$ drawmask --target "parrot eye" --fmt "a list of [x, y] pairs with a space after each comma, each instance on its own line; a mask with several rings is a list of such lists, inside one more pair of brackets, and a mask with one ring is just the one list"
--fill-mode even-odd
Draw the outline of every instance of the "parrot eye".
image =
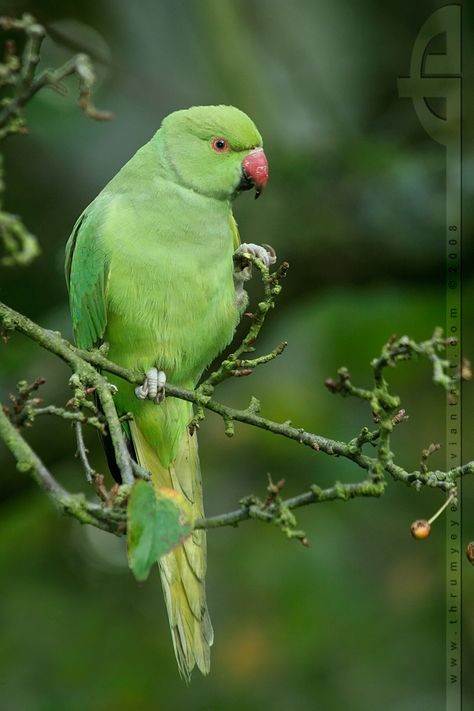
[[219, 153], [225, 152], [229, 150], [229, 145], [227, 140], [223, 138], [216, 138], [212, 140], [211, 145], [214, 150]]

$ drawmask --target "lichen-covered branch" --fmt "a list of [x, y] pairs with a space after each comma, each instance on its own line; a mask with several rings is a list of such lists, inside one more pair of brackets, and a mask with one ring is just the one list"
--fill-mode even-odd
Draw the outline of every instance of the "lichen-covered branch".
[[96, 369], [78, 354], [76, 349], [58, 334], [41, 328], [25, 317], [15, 312], [2, 304], [0, 308], [0, 319], [4, 331], [18, 330], [33, 339], [44, 348], [56, 354], [72, 368], [73, 372], [69, 383], [74, 390], [74, 403], [76, 407], [92, 405], [88, 397], [91, 391], [95, 392], [102, 408], [114, 449], [117, 463], [121, 472], [124, 483], [131, 484], [134, 480], [128, 451], [122, 433], [122, 428], [115, 407], [112, 394], [113, 387], [107, 381]]
[[30, 14], [24, 14], [21, 19], [0, 16], [0, 28], [11, 33], [21, 33], [26, 39], [23, 51], [19, 56], [13, 37], [7, 42], [4, 60], [0, 67], [0, 88], [6, 87], [10, 90], [0, 112], [0, 140], [13, 133], [25, 132], [26, 126], [23, 111], [26, 104], [40, 91], [47, 87], [63, 94], [66, 90], [62, 83], [68, 77], [76, 75], [79, 85], [79, 104], [86, 116], [98, 120], [110, 120], [111, 112], [98, 110], [92, 102], [91, 94], [95, 81], [95, 75], [91, 61], [86, 54], [77, 54], [58, 68], [45, 70], [37, 76], [36, 72], [42, 43], [46, 35], [46, 30]]
[[[353, 384], [346, 368], [338, 370], [338, 380], [328, 379], [325, 384], [332, 392], [361, 399], [368, 403], [376, 426], [372, 429], [365, 427], [348, 442], [341, 442], [293, 426], [288, 422], [276, 422], [260, 415], [260, 404], [254, 397], [247, 408], [239, 409], [220, 402], [210, 396], [217, 384], [230, 376], [238, 377], [242, 362], [241, 356], [256, 340], [249, 341], [249, 331], [229, 357], [204, 382], [207, 389], [203, 395], [203, 385], [191, 391], [167, 382], [165, 395], [190, 401], [200, 409], [214, 412], [222, 418], [227, 432], [230, 423], [237, 421], [292, 440], [311, 449], [314, 453], [346, 458], [367, 473], [361, 481], [350, 483], [336, 483], [331, 487], [322, 489], [315, 483], [307, 491], [290, 499], [282, 499], [279, 490], [270, 503], [252, 495], [245, 498], [237, 510], [194, 522], [197, 528], [214, 528], [238, 523], [250, 519], [272, 522], [290, 537], [306, 542], [305, 532], [297, 530], [293, 509], [311, 504], [337, 500], [347, 500], [361, 496], [381, 497], [387, 485], [387, 477], [418, 489], [427, 486], [448, 492], [452, 492], [459, 477], [474, 473], [474, 461], [448, 471], [429, 470], [427, 464], [428, 455], [424, 456], [419, 469], [407, 471], [395, 463], [389, 440], [394, 428], [408, 419], [398, 397], [392, 394], [384, 375], [385, 369], [415, 357], [426, 357], [433, 369], [433, 380], [452, 393], [457, 385], [449, 375], [449, 362], [443, 357], [446, 342], [437, 329], [431, 339], [417, 343], [406, 337], [391, 340], [383, 347], [381, 355], [372, 362], [374, 385], [372, 389], [360, 388]], [[19, 385], [19, 395], [12, 398], [13, 410], [10, 414], [10, 425], [16, 433], [17, 443], [24, 442], [18, 427], [25, 423], [31, 424], [37, 415], [49, 413], [75, 422], [79, 453], [87, 479], [94, 482], [104, 504], [95, 504], [92, 514], [86, 501], [79, 506], [74, 494], [70, 505], [64, 506], [64, 490], [61, 494], [61, 506], [77, 518], [115, 533], [125, 531], [122, 505], [126, 498], [127, 487], [137, 478], [149, 478], [149, 474], [132, 460], [128, 451], [113, 401], [113, 393], [105, 373], [112, 373], [133, 384], [141, 384], [144, 374], [125, 369], [109, 361], [103, 353], [107, 348], [88, 352], [77, 349], [59, 334], [42, 328], [23, 315], [0, 303], [0, 324], [5, 342], [14, 330], [23, 334], [67, 363], [74, 372], [69, 381], [75, 393], [65, 407], [41, 406], [34, 394], [41, 383]], [[103, 486], [103, 477], [97, 474], [88, 461], [82, 437], [82, 427], [88, 425], [108, 431], [112, 439], [118, 464], [126, 485], [120, 497], [109, 496]], [[275, 292], [267, 288], [265, 292], [259, 331], [274, 302]], [[287, 268], [272, 275], [273, 287], [280, 285], [280, 279]], [[90, 397], [94, 392], [102, 406], [102, 415]], [[269, 360], [268, 354], [251, 360], [260, 364]], [[255, 260], [264, 280], [271, 277]], [[368, 453], [363, 449], [369, 444], [374, 453]]]
[[[46, 34], [45, 28], [41, 25], [29, 14], [24, 14], [21, 19], [0, 16], [0, 28], [10, 35], [6, 42], [3, 60], [0, 64], [0, 142], [12, 134], [23, 134], [28, 132], [24, 112], [24, 108], [34, 96], [44, 89], [50, 89], [64, 94], [67, 90], [63, 83], [69, 77], [76, 76], [79, 84], [79, 105], [86, 116], [98, 120], [106, 120], [111, 118], [110, 112], [98, 110], [93, 104], [91, 96], [95, 78], [93, 67], [88, 56], [84, 54], [77, 54], [58, 68], [46, 70], [37, 75], [37, 69], [40, 58], [41, 47]], [[0, 265], [7, 266], [18, 265], [23, 266], [28, 264], [40, 254], [40, 248], [36, 239], [25, 226], [19, 217], [3, 210], [1, 199], [4, 189], [2, 160], [0, 155]], [[24, 44], [23, 49], [18, 52], [16, 38], [19, 34]]]
[[[349, 459], [365, 470], [371, 471], [378, 462], [377, 457], [370, 457], [362, 452], [363, 445], [368, 442], [374, 443], [380, 437], [380, 426], [366, 437], [359, 435], [346, 443], [309, 432], [302, 428], [297, 428], [286, 422], [280, 423], [260, 416], [260, 404], [254, 397], [246, 409], [233, 408], [208, 397], [203, 397], [199, 387], [194, 392], [168, 383], [166, 387], [167, 396], [177, 397], [193, 403], [217, 414], [226, 422], [230, 420], [244, 423], [290, 439], [315, 451]], [[77, 349], [57, 333], [42, 328], [23, 315], [19, 314], [0, 302], [0, 319], [4, 332], [19, 331], [59, 357], [75, 369], [81, 362], [85, 365], [89, 364], [116, 375], [133, 384], [143, 383], [143, 374], [125, 369], [111, 362], [97, 350], [89, 352]], [[94, 371], [96, 378], [102, 379], [101, 388], [111, 388], [105, 377]], [[379, 407], [376, 394], [371, 397], [373, 406]], [[395, 469], [387, 463], [387, 472], [391, 473]], [[363, 399], [367, 399], [367, 393], [372, 391], [364, 391]], [[347, 378], [345, 387], [349, 388], [349, 382]], [[426, 342], [431, 349], [431, 340]], [[398, 398], [394, 400], [398, 408]], [[87, 377], [91, 378], [89, 369]], [[389, 432], [394, 428], [392, 423]], [[433, 338], [440, 338], [437, 334]]]
[[0, 438], [15, 458], [18, 471], [29, 474], [46, 494], [53, 500], [58, 509], [80, 521], [119, 535], [125, 530], [125, 513], [110, 506], [108, 507], [89, 501], [81, 494], [71, 494], [56, 480], [48, 469], [9, 419], [4, 410], [0, 406]]

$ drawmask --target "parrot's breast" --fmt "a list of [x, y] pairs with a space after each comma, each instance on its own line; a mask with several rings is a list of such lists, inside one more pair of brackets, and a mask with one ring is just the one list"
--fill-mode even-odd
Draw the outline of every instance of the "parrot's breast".
[[109, 357], [123, 366], [144, 371], [154, 366], [165, 371], [170, 382], [189, 385], [196, 382], [203, 370], [231, 340], [239, 318], [233, 281], [233, 238], [229, 224], [229, 206], [219, 201], [186, 194], [187, 202], [178, 191], [174, 191], [154, 207], [143, 200], [122, 201], [115, 224], [111, 226], [109, 278], [107, 289], [107, 330], [104, 339], [110, 344]]

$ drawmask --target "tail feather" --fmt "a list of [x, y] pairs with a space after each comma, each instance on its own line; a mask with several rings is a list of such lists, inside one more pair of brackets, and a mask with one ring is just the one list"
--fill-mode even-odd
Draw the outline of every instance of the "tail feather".
[[[207, 607], [205, 589], [206, 557], [206, 536], [204, 531], [199, 530], [192, 533], [181, 546], [160, 559], [159, 566], [174, 648], [179, 670], [184, 679], [189, 682], [191, 672], [196, 665], [204, 675], [210, 672], [210, 647], [213, 642], [213, 631]], [[203, 516], [202, 484], [197, 449], [197, 437], [190, 435], [185, 427], [174, 460], [168, 467], [163, 466], [157, 454], [158, 441], [152, 447], [140, 430], [140, 422], [137, 418], [131, 423], [131, 435], [139, 462], [145, 468], [151, 472], [153, 484], [157, 487], [172, 487], [184, 496], [189, 503], [187, 514], [191, 514], [194, 520]]]
[[199, 531], [201, 535], [198, 537], [193, 535], [184, 542], [183, 546], [187, 561], [194, 574], [198, 579], [203, 581], [205, 579], [206, 569], [206, 557], [200, 554], [201, 550], [206, 548], [205, 532]]

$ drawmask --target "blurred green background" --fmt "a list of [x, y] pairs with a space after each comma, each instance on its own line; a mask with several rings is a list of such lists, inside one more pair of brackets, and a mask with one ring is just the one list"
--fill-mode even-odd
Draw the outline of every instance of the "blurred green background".
[[[57, 40], [45, 42], [43, 67], [65, 61], [76, 48], [90, 52], [98, 70], [97, 106], [114, 111], [115, 119], [107, 124], [86, 120], [77, 109], [73, 85], [67, 98], [45, 91], [27, 108], [30, 136], [10, 138], [5, 144], [6, 210], [20, 214], [42, 243], [42, 255], [31, 267], [1, 270], [0, 298], [46, 326], [70, 334], [63, 266], [64, 244], [78, 214], [171, 111], [195, 104], [232, 103], [252, 115], [264, 137], [271, 177], [265, 196], [256, 203], [244, 194], [234, 207], [244, 241], [269, 242], [291, 266], [280, 301], [260, 345], [263, 350], [286, 338], [290, 344], [283, 355], [246, 379], [220, 387], [219, 398], [244, 406], [252, 393], [261, 398], [264, 414], [337, 439], [351, 438], [371, 419], [364, 405], [334, 397], [323, 388], [324, 379], [346, 364], [357, 384], [370, 385], [370, 360], [392, 333], [424, 338], [445, 321], [444, 150], [423, 132], [410, 101], [397, 96], [396, 77], [408, 75], [411, 49], [422, 22], [442, 3], [323, 0], [180, 0], [24, 2], [0, 2], [1, 14], [33, 12]], [[333, 709], [406, 711], [445, 708], [445, 526], [441, 518], [424, 544], [411, 539], [408, 528], [414, 518], [429, 517], [443, 501], [438, 491], [417, 493], [393, 482], [383, 498], [301, 508], [297, 518], [312, 542], [309, 550], [284, 538], [276, 529], [254, 522], [209, 533], [208, 598], [216, 635], [211, 676], [203, 680], [197, 673], [188, 689], [178, 677], [157, 573], [139, 587], [127, 570], [123, 542], [60, 516], [30, 480], [15, 470], [10, 454], [1, 446], [0, 537], [0, 708], [17, 711], [192, 709]], [[326, 457], [251, 428], [237, 426], [234, 440], [225, 438], [221, 421], [210, 415], [199, 431], [207, 514], [232, 510], [241, 496], [264, 493], [267, 472], [287, 480], [286, 495], [297, 494], [314, 482], [357, 481], [363, 473], [347, 462]], [[445, 394], [431, 384], [428, 365], [409, 362], [392, 373], [392, 383], [411, 419], [398, 428], [392, 442], [400, 465], [417, 468], [421, 450], [431, 442], [445, 443]], [[17, 335], [0, 350], [0, 401], [6, 402], [18, 379], [45, 376], [44, 399], [61, 404], [68, 398], [66, 367]], [[65, 423], [38, 421], [27, 436], [56, 476], [73, 490], [85, 489], [71, 430]], [[463, 559], [465, 708], [474, 703], [472, 684], [474, 569]], [[471, 127], [464, 125], [464, 234], [472, 231]], [[464, 7], [465, 115], [473, 110], [470, 69], [472, 17]], [[464, 314], [472, 313], [474, 298], [472, 242], [464, 238]], [[464, 459], [474, 458], [472, 386], [465, 386]], [[472, 481], [464, 482], [464, 545], [474, 537]], [[464, 353], [474, 355], [473, 328], [465, 316]], [[88, 440], [96, 467], [106, 469], [94, 432]], [[445, 468], [443, 449], [431, 459], [434, 466]]]

